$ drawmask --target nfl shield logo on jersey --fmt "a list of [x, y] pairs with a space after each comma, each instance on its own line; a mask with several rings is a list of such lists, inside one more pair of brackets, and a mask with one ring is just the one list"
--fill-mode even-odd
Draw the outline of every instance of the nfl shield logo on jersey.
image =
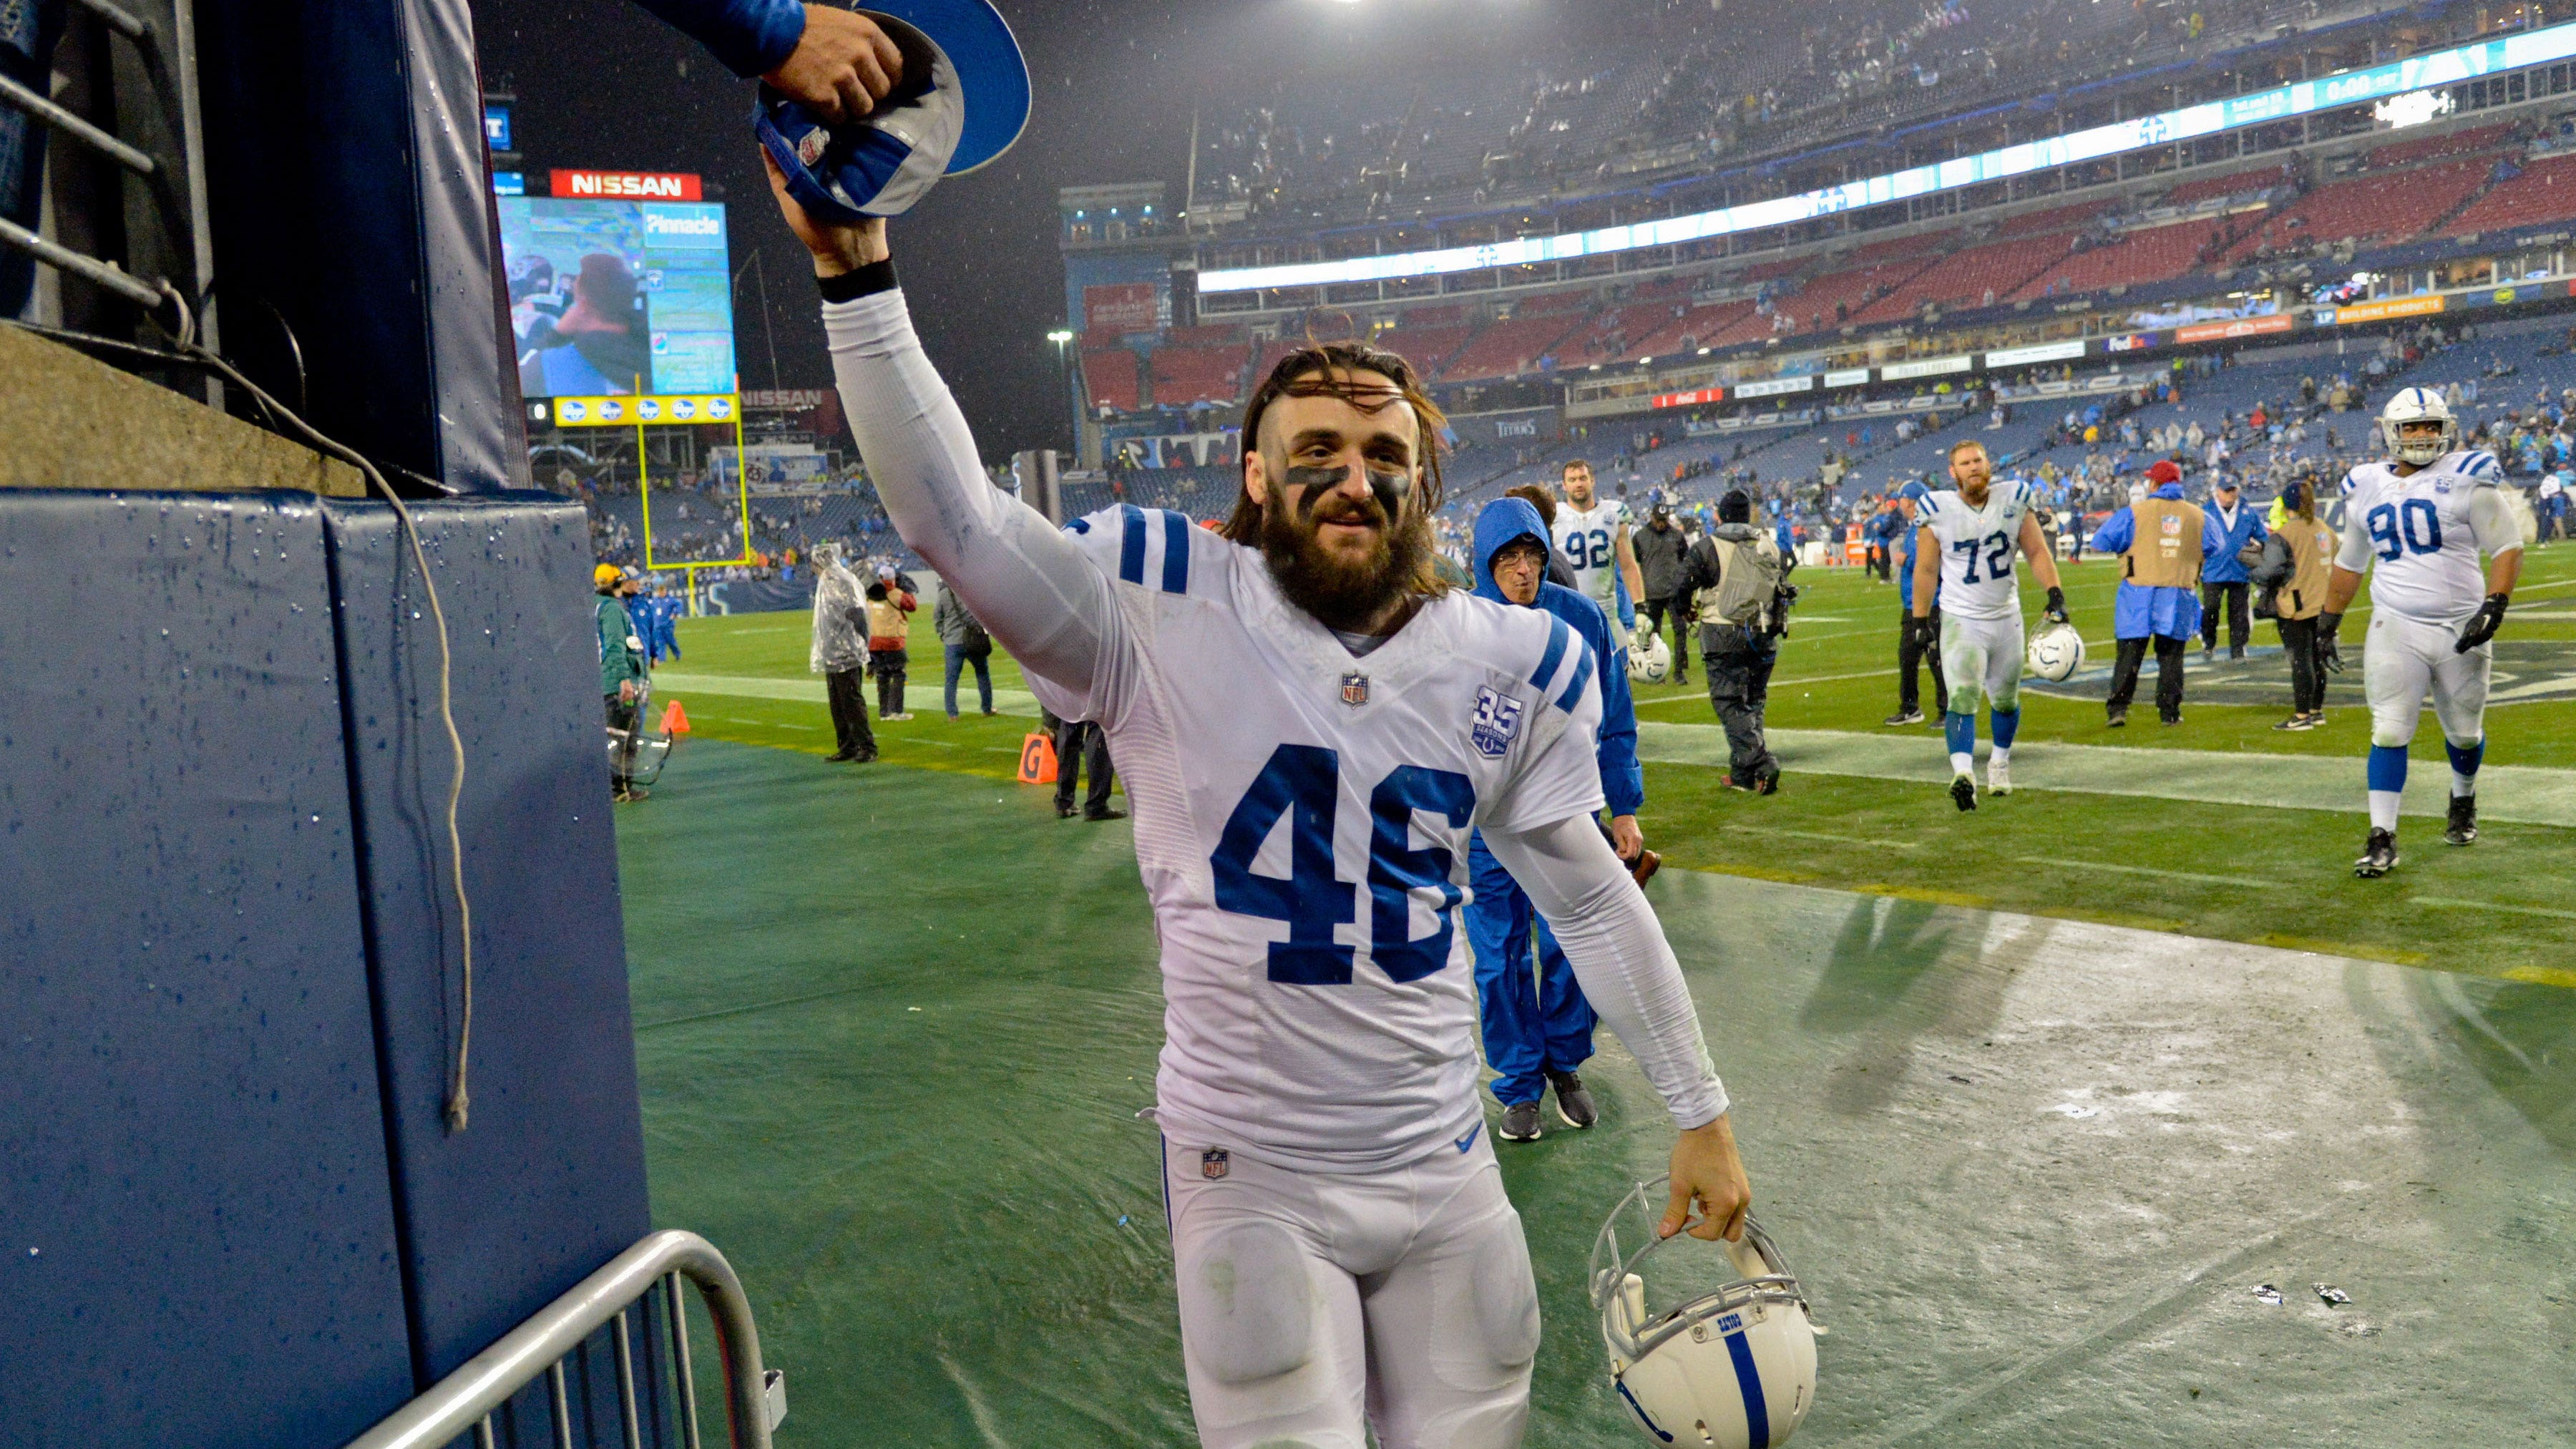
[[1346, 674], [1341, 678], [1340, 699], [1346, 705], [1355, 709], [1365, 704], [1369, 697], [1369, 680], [1365, 674], [1355, 671]]
[[1201, 1158], [1201, 1171], [1203, 1179], [1214, 1180], [1227, 1177], [1230, 1169], [1230, 1155], [1227, 1149], [1210, 1148], [1202, 1151]]
[[1480, 687], [1472, 722], [1471, 739], [1476, 749], [1487, 757], [1498, 758], [1505, 754], [1517, 732], [1525, 708], [1521, 701], [1498, 693], [1489, 687]]

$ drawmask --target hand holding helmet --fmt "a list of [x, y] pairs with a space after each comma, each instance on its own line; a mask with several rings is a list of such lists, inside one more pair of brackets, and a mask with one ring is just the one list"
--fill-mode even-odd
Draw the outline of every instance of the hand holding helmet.
[[1590, 1263], [1591, 1305], [1599, 1315], [1615, 1391], [1657, 1443], [1745, 1449], [1788, 1442], [1813, 1403], [1817, 1377], [1815, 1339], [1826, 1331], [1813, 1322], [1803, 1289], [1763, 1227], [1746, 1218], [1741, 1241], [1722, 1244], [1714, 1251], [1650, 1232], [1645, 1225], [1659, 1184], [1641, 1183], [1621, 1202], [1597, 1236]]

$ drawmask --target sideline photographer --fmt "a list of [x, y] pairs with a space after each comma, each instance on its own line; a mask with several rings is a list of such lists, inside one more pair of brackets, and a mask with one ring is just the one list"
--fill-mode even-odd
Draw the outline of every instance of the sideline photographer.
[[1772, 533], [1752, 527], [1750, 498], [1740, 490], [1727, 492], [1718, 505], [1719, 523], [1705, 534], [1684, 559], [1678, 598], [1686, 603], [1695, 592], [1711, 591], [1699, 607], [1701, 645], [1711, 704], [1728, 737], [1730, 756], [1728, 787], [1766, 795], [1776, 793], [1781, 769], [1768, 748], [1763, 726], [1768, 688], [1787, 614], [1799, 591], [1785, 582], [1796, 561], [1784, 555]]

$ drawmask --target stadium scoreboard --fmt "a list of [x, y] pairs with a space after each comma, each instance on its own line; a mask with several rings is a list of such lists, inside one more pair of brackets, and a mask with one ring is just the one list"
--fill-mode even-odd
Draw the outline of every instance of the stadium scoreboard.
[[736, 370], [725, 206], [706, 200], [696, 175], [554, 169], [546, 196], [502, 195], [496, 198], [508, 288], [514, 356], [524, 397], [586, 404], [554, 407], [555, 421], [637, 421], [625, 406], [602, 418], [600, 404], [620, 397], [656, 405], [657, 421], [725, 421], [704, 409], [715, 395], [732, 395]]

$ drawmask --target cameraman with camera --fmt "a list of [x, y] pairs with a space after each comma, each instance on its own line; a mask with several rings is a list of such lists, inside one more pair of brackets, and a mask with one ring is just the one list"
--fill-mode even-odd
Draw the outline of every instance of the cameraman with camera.
[[1729, 491], [1718, 504], [1719, 522], [1694, 545], [1683, 561], [1676, 607], [1686, 610], [1694, 592], [1711, 591], [1699, 607], [1701, 646], [1711, 704], [1730, 741], [1729, 788], [1767, 795], [1777, 792], [1780, 770], [1763, 733], [1767, 692], [1788, 610], [1799, 592], [1784, 581], [1796, 562], [1784, 554], [1773, 534], [1752, 527], [1750, 498], [1740, 490]]

